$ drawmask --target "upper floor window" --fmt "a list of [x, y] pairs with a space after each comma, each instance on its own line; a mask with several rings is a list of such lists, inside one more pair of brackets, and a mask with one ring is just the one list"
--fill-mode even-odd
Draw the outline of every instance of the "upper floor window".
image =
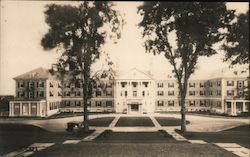
[[44, 97], [44, 91], [40, 91], [39, 93], [39, 97]]
[[191, 96], [195, 96], [195, 91], [189, 91], [189, 95]]
[[18, 92], [17, 97], [20, 98], [24, 97], [24, 92]]
[[112, 101], [106, 101], [106, 107], [112, 107]]
[[29, 87], [30, 89], [34, 89], [34, 82], [29, 82]]
[[158, 93], [158, 96], [163, 96], [165, 94], [163, 93], [165, 92], [161, 91], [156, 92]]
[[38, 86], [43, 88], [44, 86], [44, 82], [42, 81], [41, 80], [38, 84]]
[[76, 91], [75, 94], [75, 96], [81, 96], [81, 92], [80, 91]]
[[234, 81], [227, 81], [227, 86], [234, 86]]
[[164, 106], [164, 101], [162, 100], [158, 100], [157, 102], [157, 106]]
[[168, 91], [168, 95], [170, 96], [174, 96], [174, 91]]
[[101, 91], [96, 91], [96, 96], [101, 96]]
[[206, 95], [205, 94], [205, 92], [204, 91], [200, 91], [200, 96]]
[[137, 87], [138, 83], [136, 82], [132, 82], [132, 85], [134, 88]]
[[106, 94], [106, 96], [112, 96], [112, 91], [107, 91]]
[[75, 106], [76, 106], [80, 107], [81, 105], [81, 101], [75, 101]]
[[50, 93], [50, 97], [54, 96], [53, 92], [52, 91], [48, 92]]
[[133, 96], [136, 97], [137, 95], [137, 91], [133, 91]]
[[195, 101], [189, 101], [189, 106], [195, 106]]
[[148, 87], [148, 83], [150, 82], [143, 82], [141, 83], [145, 86], [143, 87]]
[[204, 100], [200, 100], [200, 106], [205, 106], [206, 105], [206, 101]]
[[168, 106], [174, 106], [174, 101], [168, 101]]
[[96, 105], [97, 107], [101, 107], [101, 101], [96, 101]]
[[160, 88], [163, 88], [163, 83], [159, 83], [156, 85]]
[[227, 96], [234, 96], [234, 90], [227, 90]]
[[205, 83], [201, 82], [200, 85], [200, 87], [205, 87]]
[[122, 89], [123, 88], [127, 85], [127, 82], [121, 82]]
[[195, 87], [195, 83], [193, 82], [194, 83], [189, 83], [189, 87]]
[[217, 87], [221, 87], [221, 82], [219, 80], [217, 83]]
[[221, 90], [218, 90], [217, 92], [217, 96], [221, 96]]
[[111, 88], [112, 86], [112, 84], [111, 83], [107, 83], [106, 86], [107, 88]]
[[168, 83], [168, 87], [171, 87], [169, 88], [174, 87], [174, 83]]
[[128, 93], [127, 95], [127, 91], [125, 91], [125, 97], [127, 97]]
[[243, 88], [243, 81], [237, 81], [237, 84], [238, 88]]
[[50, 83], [50, 87], [53, 87], [53, 83], [51, 81]]
[[29, 98], [34, 98], [34, 93], [33, 92], [29, 92]]
[[145, 94], [145, 91], [142, 91], [142, 95], [144, 98]]
[[24, 82], [17, 82], [18, 84], [18, 88], [20, 88], [24, 87]]

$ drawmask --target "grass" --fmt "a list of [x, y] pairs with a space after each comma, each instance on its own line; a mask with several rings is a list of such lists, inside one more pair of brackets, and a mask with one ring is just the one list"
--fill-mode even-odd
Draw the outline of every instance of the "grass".
[[104, 118], [100, 118], [90, 119], [89, 121], [89, 125], [92, 126], [109, 126], [110, 124], [114, 119], [114, 117], [102, 117]]
[[94, 140], [97, 142], [118, 142], [125, 143], [123, 142], [136, 143], [141, 142], [146, 143], [165, 142], [176, 142], [176, 140], [164, 130], [161, 130], [157, 132], [114, 132], [110, 130], [107, 130], [105, 131]]
[[182, 135], [188, 139], [195, 140], [202, 140], [213, 143], [236, 143], [244, 147], [249, 148], [250, 148], [250, 125], [243, 125], [245, 126], [241, 126], [234, 128], [219, 132], [187, 132]]
[[[72, 134], [61, 133], [61, 134], [49, 132], [38, 127], [32, 125], [16, 124], [0, 124], [0, 156], [6, 153], [8, 153], [12, 151], [17, 150], [28, 147], [30, 145], [37, 142], [47, 142], [60, 143], [66, 140], [67, 139], [78, 139], [77, 137]], [[88, 134], [82, 136], [86, 137]]]
[[121, 117], [116, 124], [116, 126], [120, 127], [121, 125], [121, 127], [126, 126], [124, 127], [135, 126], [143, 126], [150, 127], [154, 126], [154, 125], [149, 117]]
[[[155, 117], [155, 118], [161, 126], [180, 126], [181, 124], [181, 119], [172, 117]], [[186, 120], [186, 124], [188, 124], [191, 122], [187, 121]]]
[[123, 157], [127, 156], [132, 157], [163, 157], [167, 156], [168, 157], [223, 157], [237, 157], [229, 152], [223, 149], [211, 144], [201, 144], [179, 143], [103, 143], [85, 142], [81, 142], [77, 144], [67, 145], [56, 145], [48, 148], [44, 150], [38, 152], [30, 156], [42, 156], [65, 157], [71, 156], [78, 157], [100, 157], [98, 156], [105, 157], [113, 156], [118, 157]]

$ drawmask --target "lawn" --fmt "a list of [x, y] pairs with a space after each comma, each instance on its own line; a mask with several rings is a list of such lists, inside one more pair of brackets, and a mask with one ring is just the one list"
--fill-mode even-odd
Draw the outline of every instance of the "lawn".
[[121, 127], [126, 126], [124, 127], [135, 126], [139, 126], [150, 127], [154, 126], [154, 125], [150, 118], [148, 117], [121, 117], [116, 124], [116, 126]]
[[66, 140], [67, 139], [78, 139], [74, 135], [65, 133], [58, 134], [49, 132], [38, 127], [32, 125], [16, 124], [0, 124], [0, 156], [6, 153], [8, 153], [12, 151], [17, 150], [28, 147], [30, 145], [36, 142], [47, 142], [60, 143]]
[[[180, 126], [181, 124], [181, 119], [172, 117], [155, 117], [155, 118], [161, 126]], [[187, 121], [186, 120], [186, 124], [188, 124], [191, 122]]]
[[89, 125], [92, 126], [109, 126], [110, 124], [114, 119], [114, 117], [102, 117], [104, 118], [100, 118], [90, 119], [89, 121]]
[[223, 149], [211, 144], [201, 144], [179, 143], [107, 143], [85, 142], [81, 142], [77, 144], [60, 145], [58, 144], [38, 152], [30, 157], [41, 156], [66, 157], [72, 156], [77, 157], [109, 157], [111, 156], [116, 157], [175, 157], [237, 157], [229, 152]]
[[165, 131], [163, 130], [156, 132], [112, 132], [111, 130], [107, 130], [105, 131], [94, 140], [97, 142], [130, 142], [132, 143], [137, 142], [148, 143], [163, 142], [176, 142], [176, 140], [170, 135]]
[[201, 139], [208, 142], [217, 143], [236, 143], [247, 148], [250, 148], [250, 125], [243, 125], [245, 126], [240, 126], [235, 128], [219, 132], [188, 132], [184, 134], [183, 135], [188, 139], [194, 140], [199, 139]]

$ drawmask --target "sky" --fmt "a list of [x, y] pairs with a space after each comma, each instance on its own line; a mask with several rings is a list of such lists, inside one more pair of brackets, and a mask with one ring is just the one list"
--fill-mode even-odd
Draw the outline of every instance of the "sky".
[[[13, 79], [14, 77], [39, 67], [50, 68], [52, 63], [55, 63], [61, 53], [54, 51], [44, 51], [40, 45], [40, 41], [44, 34], [48, 31], [48, 27], [45, 21], [44, 13], [46, 4], [56, 3], [61, 4], [75, 3], [77, 2], [28, 1], [0, 1], [1, 5], [0, 49], [0, 95], [14, 94], [15, 90], [15, 84]], [[143, 71], [150, 71], [154, 74], [155, 78], [165, 76], [170, 73], [171, 67], [167, 60], [162, 56], [145, 53], [145, 49], [143, 46], [143, 41], [141, 37], [141, 31], [137, 25], [143, 17], [137, 14], [137, 6], [141, 4], [141, 2], [115, 2], [116, 6], [115, 9], [118, 9], [124, 16], [126, 23], [124, 26], [122, 33], [122, 37], [117, 44], [109, 43], [106, 44], [104, 49], [110, 56], [118, 71], [127, 71], [133, 68], [139, 69]], [[194, 75], [198, 77], [200, 76], [205, 77], [212, 72], [223, 68], [227, 68], [230, 64], [222, 62], [223, 56], [222, 52], [209, 58], [203, 57], [199, 59], [197, 69]], [[248, 8], [248, 2], [231, 2], [226, 4], [229, 9], [236, 9], [237, 13], [244, 13]], [[102, 67], [103, 63], [101, 61], [93, 66], [97, 69]]]

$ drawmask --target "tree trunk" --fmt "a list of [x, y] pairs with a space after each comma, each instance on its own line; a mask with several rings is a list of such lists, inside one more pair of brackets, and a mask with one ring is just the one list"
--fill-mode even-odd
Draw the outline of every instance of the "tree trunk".
[[88, 118], [87, 102], [88, 96], [87, 97], [88, 91], [88, 87], [87, 82], [88, 84], [87, 79], [85, 79], [83, 85], [83, 114], [84, 118], [83, 121], [83, 129], [86, 133], [87, 132], [89, 131]]
[[186, 132], [186, 116], [185, 109], [186, 111], [185, 106], [185, 98], [182, 94], [180, 99], [181, 111], [181, 132]]
[[181, 108], [181, 132], [183, 132], [183, 133], [187, 131], [186, 128], [186, 109], [185, 102], [187, 87], [187, 81], [186, 79], [182, 85], [182, 83], [178, 83], [180, 84], [178, 85], [182, 87], [179, 87], [179, 101]]

